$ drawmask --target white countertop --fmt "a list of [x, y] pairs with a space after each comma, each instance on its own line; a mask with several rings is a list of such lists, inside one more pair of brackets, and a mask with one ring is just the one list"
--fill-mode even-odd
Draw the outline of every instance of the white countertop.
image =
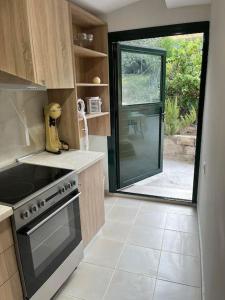
[[13, 213], [13, 212], [12, 208], [8, 206], [0, 205], [0, 222], [1, 222], [12, 215]]
[[89, 151], [75, 150], [71, 150], [69, 151], [64, 151], [60, 154], [59, 155], [55, 154], [52, 154], [45, 151], [40, 153], [29, 156], [20, 160], [21, 162], [26, 163], [55, 167], [75, 170], [78, 174], [79, 173], [91, 166], [100, 160], [104, 158], [104, 153], [100, 152]]

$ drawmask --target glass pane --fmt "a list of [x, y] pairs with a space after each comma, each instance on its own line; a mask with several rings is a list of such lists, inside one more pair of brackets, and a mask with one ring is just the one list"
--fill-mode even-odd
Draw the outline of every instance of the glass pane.
[[31, 235], [30, 240], [31, 250], [33, 262], [33, 268], [37, 277], [46, 267], [52, 263], [57, 256], [61, 254], [64, 249], [72, 242], [76, 239], [76, 231], [74, 217], [74, 213], [73, 204], [71, 204], [53, 217]]
[[143, 53], [131, 52], [122, 50], [121, 55], [122, 79], [122, 105], [129, 105], [151, 103], [157, 103], [161, 100], [160, 94], [161, 72], [161, 56], [154, 55]]
[[129, 110], [120, 112], [120, 128], [119, 130], [120, 134], [119, 138], [120, 144], [120, 175], [121, 185], [128, 185], [131, 180], [133, 179], [158, 170], [159, 166], [159, 157], [160, 153], [159, 149], [160, 137], [160, 119], [159, 115], [151, 115], [146, 111], [127, 111]]

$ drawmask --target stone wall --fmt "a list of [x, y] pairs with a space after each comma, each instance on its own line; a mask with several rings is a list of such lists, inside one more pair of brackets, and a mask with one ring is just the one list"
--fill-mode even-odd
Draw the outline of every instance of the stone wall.
[[176, 135], [172, 136], [165, 136], [164, 141], [164, 158], [170, 159], [181, 160], [185, 161], [194, 162], [195, 157], [196, 141], [196, 136], [188, 135]]

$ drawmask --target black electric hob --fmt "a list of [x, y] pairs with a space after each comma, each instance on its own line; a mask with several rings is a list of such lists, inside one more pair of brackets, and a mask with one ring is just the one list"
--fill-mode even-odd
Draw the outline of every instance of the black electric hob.
[[23, 199], [29, 196], [71, 172], [71, 170], [37, 165], [19, 163], [14, 166], [1, 171], [0, 172], [0, 202], [10, 205], [14, 205]]

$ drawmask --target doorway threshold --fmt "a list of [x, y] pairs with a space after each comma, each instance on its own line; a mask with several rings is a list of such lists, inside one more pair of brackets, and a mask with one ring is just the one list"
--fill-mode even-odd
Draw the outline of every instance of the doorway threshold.
[[163, 197], [152, 195], [141, 194], [137, 193], [127, 192], [120, 189], [113, 193], [109, 192], [108, 191], [107, 196], [113, 196], [117, 197], [128, 198], [128, 197], [134, 199], [149, 201], [162, 203], [173, 204], [177, 204], [187, 206], [196, 207], [196, 204], [189, 200], [174, 198]]

